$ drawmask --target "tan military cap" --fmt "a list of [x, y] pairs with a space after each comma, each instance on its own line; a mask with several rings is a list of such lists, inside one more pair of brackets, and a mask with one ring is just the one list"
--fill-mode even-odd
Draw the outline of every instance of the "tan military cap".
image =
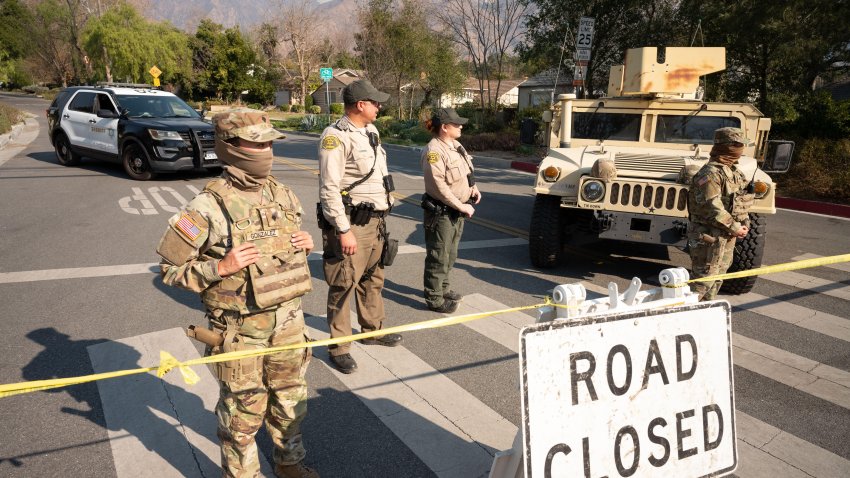
[[254, 142], [264, 142], [284, 138], [283, 134], [273, 128], [266, 112], [247, 108], [238, 108], [218, 113], [212, 118], [217, 138], [225, 140], [237, 137]]
[[752, 141], [745, 137], [744, 133], [741, 129], [732, 127], [725, 127], [715, 130], [714, 144], [735, 143], [741, 143], [748, 146], [753, 144]]

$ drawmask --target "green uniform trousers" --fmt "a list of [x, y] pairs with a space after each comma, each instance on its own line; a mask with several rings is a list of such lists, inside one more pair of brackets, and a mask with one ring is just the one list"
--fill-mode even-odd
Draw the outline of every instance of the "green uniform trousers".
[[424, 226], [426, 246], [426, 254], [424, 268], [424, 296], [429, 307], [440, 307], [444, 301], [443, 294], [450, 290], [449, 275], [457, 257], [459, 243], [463, 232], [464, 224], [464, 216], [440, 215], [428, 211], [424, 211]]
[[[726, 273], [733, 261], [736, 238], [723, 236], [714, 236], [702, 233], [692, 232], [689, 236], [689, 252], [692, 262], [692, 279], [712, 276]], [[706, 301], [715, 299], [722, 285], [722, 280], [695, 282], [691, 284], [691, 289], [699, 295], [700, 301]]]
[[[264, 422], [274, 444], [273, 457], [275, 464], [284, 465], [296, 464], [304, 459], [306, 452], [303, 446], [300, 425], [306, 415], [308, 394], [305, 376], [311, 355], [310, 349], [301, 348], [263, 356], [216, 364], [220, 383], [220, 395], [216, 410], [218, 421], [217, 435], [220, 440], [222, 473], [224, 477], [259, 477], [260, 467], [255, 436]], [[245, 316], [226, 311], [223, 315], [207, 314], [213, 326], [220, 331], [230, 322], [236, 333], [233, 350], [259, 349], [308, 342], [300, 298], [282, 304], [278, 309]], [[214, 347], [211, 354], [222, 353], [222, 347]]]
[[[381, 329], [385, 316], [384, 304], [382, 296], [384, 281], [384, 268], [380, 263], [384, 242], [381, 232], [384, 218], [372, 217], [366, 225], [351, 225], [351, 230], [354, 234], [357, 242], [357, 251], [349, 257], [342, 254], [339, 238], [332, 229], [322, 232], [324, 249], [323, 264], [325, 279], [328, 284], [327, 317], [331, 338], [350, 336], [352, 332], [350, 313], [350, 302], [353, 296], [356, 303], [357, 319], [363, 333]], [[330, 355], [336, 356], [349, 353], [351, 343], [328, 346]]]

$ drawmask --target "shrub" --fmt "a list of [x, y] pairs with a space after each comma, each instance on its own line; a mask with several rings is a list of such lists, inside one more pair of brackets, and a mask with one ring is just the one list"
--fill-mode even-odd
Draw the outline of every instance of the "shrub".
[[308, 108], [314, 105], [314, 100], [312, 96], [311, 95], [307, 95], [305, 99], [305, 108]]
[[458, 141], [469, 151], [483, 151], [488, 150], [511, 151], [516, 150], [519, 145], [519, 138], [517, 134], [513, 133], [495, 133], [490, 132], [461, 136]]
[[257, 103], [250, 103], [252, 104], [248, 104], [247, 107], [252, 109], [259, 110], [263, 110], [263, 106], [261, 104]]
[[320, 131], [324, 129], [328, 124], [327, 117], [323, 115], [308, 114], [301, 118], [301, 122], [299, 128], [304, 131]]
[[0, 135], [10, 131], [12, 126], [24, 120], [25, 117], [22, 111], [0, 103]]
[[296, 113], [304, 112], [303, 111], [303, 106], [299, 104], [293, 104], [291, 108], [291, 112]]
[[390, 129], [390, 125], [394, 122], [394, 118], [390, 116], [382, 116], [377, 118], [373, 124], [378, 129], [380, 136], [387, 137], [391, 136]]
[[309, 108], [310, 112], [313, 114], [320, 114], [322, 111], [321, 107], [318, 105], [311, 105]]
[[343, 114], [344, 110], [344, 104], [342, 103], [332, 103], [330, 106], [330, 110], [332, 114], [335, 114], [339, 115]]
[[777, 183], [777, 194], [784, 197], [791, 197], [801, 199], [820, 200], [835, 203], [845, 204], [850, 202], [850, 139], [802, 138], [794, 138], [796, 143], [792, 166], [788, 173], [772, 176]]
[[291, 109], [291, 105], [289, 104], [283, 104], [278, 107], [281, 112], [289, 112]]

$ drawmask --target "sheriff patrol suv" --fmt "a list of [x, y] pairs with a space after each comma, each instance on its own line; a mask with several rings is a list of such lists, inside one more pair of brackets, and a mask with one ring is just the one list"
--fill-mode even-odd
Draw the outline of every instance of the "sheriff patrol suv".
[[222, 167], [214, 151], [214, 128], [192, 108], [174, 94], [154, 89], [147, 85], [127, 84], [101, 84], [97, 86], [68, 87], [62, 90], [47, 110], [50, 139], [54, 146], [58, 163], [68, 166], [78, 165], [83, 156], [121, 163], [129, 176], [136, 180], [150, 180], [156, 173], [192, 170], [207, 170]]

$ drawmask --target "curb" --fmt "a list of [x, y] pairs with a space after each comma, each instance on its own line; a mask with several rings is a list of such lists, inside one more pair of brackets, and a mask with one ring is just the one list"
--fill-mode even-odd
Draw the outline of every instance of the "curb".
[[780, 197], [776, 197], [776, 207], [780, 208], [839, 217], [850, 218], [850, 206], [831, 203]]
[[11, 131], [7, 133], [0, 135], [0, 150], [1, 150], [16, 138], [17, 138], [30, 118], [26, 118], [23, 122], [13, 125]]

